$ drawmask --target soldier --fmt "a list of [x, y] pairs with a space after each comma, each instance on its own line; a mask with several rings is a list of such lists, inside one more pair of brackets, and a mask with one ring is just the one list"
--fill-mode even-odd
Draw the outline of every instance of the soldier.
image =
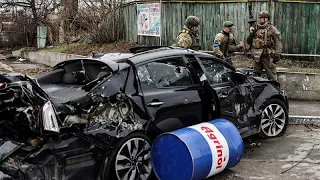
[[257, 30], [253, 27], [250, 28], [250, 33], [247, 39], [247, 43], [253, 45], [251, 50], [254, 60], [255, 60], [253, 73], [256, 75], [261, 76], [263, 68], [265, 69], [268, 79], [272, 80], [276, 80], [276, 64], [280, 59], [280, 53], [282, 52], [282, 48], [281, 35], [277, 28], [272, 25], [270, 21], [270, 16], [267, 11], [263, 11], [259, 13], [259, 23], [257, 26]]
[[223, 30], [216, 35], [214, 40], [213, 43], [213, 51], [214, 55], [221, 58], [226, 60], [226, 61], [232, 65], [231, 57], [231, 53], [234, 52], [243, 50], [244, 44], [242, 40], [238, 46], [232, 33], [233, 22], [229, 21], [225, 21], [223, 24]]
[[194, 50], [198, 50], [200, 49], [198, 35], [197, 36], [198, 28], [199, 24], [200, 26], [200, 19], [195, 16], [190, 16], [185, 20], [185, 24], [183, 29], [181, 32], [180, 31], [176, 40], [177, 43], [172, 46], [177, 46], [185, 48], [193, 49]]

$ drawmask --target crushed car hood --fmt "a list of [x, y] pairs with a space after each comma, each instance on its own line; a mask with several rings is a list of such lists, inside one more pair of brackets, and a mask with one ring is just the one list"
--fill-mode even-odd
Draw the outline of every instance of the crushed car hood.
[[270, 83], [276, 86], [276, 87], [280, 87], [280, 83], [274, 80], [270, 80], [265, 78], [254, 76], [249, 76], [257, 82], [261, 82]]

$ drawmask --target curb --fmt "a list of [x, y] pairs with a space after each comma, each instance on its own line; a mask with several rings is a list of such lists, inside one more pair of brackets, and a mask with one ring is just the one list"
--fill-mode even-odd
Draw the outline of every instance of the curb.
[[289, 124], [297, 125], [306, 124], [320, 125], [320, 116], [302, 116], [294, 115], [290, 115], [289, 118]]

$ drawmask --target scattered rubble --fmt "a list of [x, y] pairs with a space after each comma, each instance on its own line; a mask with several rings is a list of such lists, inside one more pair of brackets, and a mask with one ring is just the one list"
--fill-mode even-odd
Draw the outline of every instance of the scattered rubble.
[[5, 72], [15, 72], [25, 74], [31, 76], [36, 76], [39, 74], [46, 72], [48, 72], [51, 68], [45, 65], [33, 63], [25, 59], [21, 58], [16, 58], [9, 56], [5, 56], [0, 54], [0, 71]]

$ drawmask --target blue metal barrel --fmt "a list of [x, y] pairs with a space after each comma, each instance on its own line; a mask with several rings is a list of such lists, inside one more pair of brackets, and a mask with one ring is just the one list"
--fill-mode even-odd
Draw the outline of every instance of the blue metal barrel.
[[243, 153], [243, 142], [238, 130], [232, 122], [222, 119], [217, 119], [208, 122], [202, 123], [160, 135], [155, 141], [152, 147], [151, 156], [153, 170], [159, 180], [199, 180], [204, 179], [219, 173], [225, 169], [230, 168], [239, 163]]

